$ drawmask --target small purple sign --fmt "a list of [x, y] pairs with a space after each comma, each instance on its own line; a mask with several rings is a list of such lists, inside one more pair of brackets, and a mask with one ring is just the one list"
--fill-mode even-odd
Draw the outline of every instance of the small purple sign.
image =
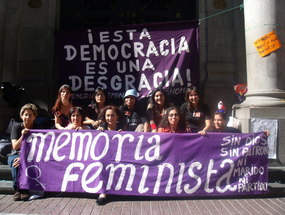
[[89, 99], [95, 89], [99, 86], [107, 90], [109, 98], [114, 100], [122, 98], [125, 91], [132, 88], [136, 89], [140, 94], [140, 98], [146, 98], [152, 90], [159, 87], [163, 87], [167, 91], [168, 95], [183, 95], [186, 88], [192, 85], [198, 86], [199, 82], [199, 63], [198, 40], [198, 25], [196, 21], [188, 21], [186, 22], [159, 23], [140, 25], [131, 25], [108, 28], [98, 28], [82, 29], [70, 31], [61, 31], [56, 33], [56, 58], [59, 77], [59, 84], [69, 84], [74, 92], [72, 97], [76, 100], [84, 100]]
[[99, 193], [122, 195], [167, 196], [217, 196], [258, 194], [267, 193], [268, 174], [267, 170], [268, 158], [267, 136], [262, 133], [234, 134], [230, 133], [208, 133], [205, 137], [198, 134], [172, 134], [131, 132], [99, 131], [33, 130], [25, 137], [22, 144], [21, 163], [19, 174], [19, 185], [22, 189], [39, 190], [58, 192], [76, 192]]

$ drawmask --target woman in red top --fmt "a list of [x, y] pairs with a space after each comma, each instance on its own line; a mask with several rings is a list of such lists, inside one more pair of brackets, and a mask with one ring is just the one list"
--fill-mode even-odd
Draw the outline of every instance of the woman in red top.
[[147, 109], [147, 117], [151, 128], [151, 132], [157, 132], [158, 127], [165, 113], [165, 109], [169, 107], [167, 100], [165, 91], [159, 87], [152, 92], [149, 103]]
[[185, 121], [182, 116], [179, 109], [176, 107], [171, 107], [167, 109], [159, 125], [158, 132], [165, 133], [183, 133], [187, 132], [186, 129], [186, 125]]

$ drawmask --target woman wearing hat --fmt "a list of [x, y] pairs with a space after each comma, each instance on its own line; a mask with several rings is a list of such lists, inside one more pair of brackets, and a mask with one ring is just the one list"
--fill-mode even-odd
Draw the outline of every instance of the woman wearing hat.
[[149, 131], [149, 125], [146, 119], [142, 114], [144, 112], [139, 106], [138, 101], [137, 99], [139, 95], [135, 89], [131, 89], [127, 90], [124, 96], [124, 103], [120, 108], [121, 112], [123, 113], [124, 119], [127, 129], [127, 131], [132, 131], [145, 132]]

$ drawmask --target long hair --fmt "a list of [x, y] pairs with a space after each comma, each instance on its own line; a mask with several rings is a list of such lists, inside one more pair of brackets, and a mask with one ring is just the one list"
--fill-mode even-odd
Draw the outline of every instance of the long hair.
[[[59, 111], [62, 105], [61, 96], [61, 92], [64, 90], [66, 90], [70, 92], [71, 94], [72, 92], [72, 90], [70, 86], [66, 84], [62, 85], [59, 89], [58, 93], [57, 98], [54, 105], [52, 109], [52, 113], [54, 114], [58, 111]], [[71, 104], [71, 96], [69, 100], [70, 102]]]
[[98, 116], [98, 119], [105, 123], [106, 123], [106, 120], [105, 115], [107, 111], [108, 110], [112, 110], [117, 114], [118, 118], [118, 123], [122, 123], [122, 118], [123, 120], [122, 114], [118, 107], [114, 105], [108, 105], [104, 107], [100, 112]]
[[192, 110], [196, 110], [195, 109], [194, 105], [190, 102], [189, 97], [190, 93], [196, 93], [198, 95], [199, 99], [198, 104], [198, 109], [203, 103], [202, 98], [200, 93], [198, 89], [194, 86], [192, 86], [188, 88], [185, 93], [185, 100], [187, 104], [187, 108], [192, 111]]
[[100, 93], [104, 94], [105, 98], [105, 104], [107, 104], [107, 95], [105, 89], [101, 87], [97, 87], [95, 91], [94, 91], [92, 95], [92, 99], [91, 101], [92, 107], [93, 105], [96, 113], [100, 112], [99, 111], [99, 108], [98, 103], [97, 103], [95, 98], [98, 93]]
[[168, 107], [168, 100], [166, 94], [166, 92], [161, 88], [157, 88], [153, 90], [149, 99], [149, 104], [153, 109], [157, 109], [158, 107], [158, 105], [155, 100], [155, 95], [157, 92], [161, 92], [164, 96], [164, 107]]
[[179, 121], [177, 126], [177, 130], [180, 131], [185, 131], [186, 129], [186, 124], [184, 118], [181, 113], [179, 108], [176, 107], [176, 106], [172, 106], [168, 108], [167, 108], [165, 113], [159, 125], [159, 127], [166, 128], [170, 126], [168, 118], [170, 111], [175, 110], [176, 110], [176, 113], [177, 111], [179, 117]]
[[71, 115], [77, 112], [81, 115], [82, 119], [82, 122], [81, 122], [83, 125], [83, 120], [84, 122], [86, 116], [85, 113], [85, 112], [81, 107], [75, 106], [74, 108], [73, 106], [70, 110], [69, 115], [69, 120], [71, 120]]

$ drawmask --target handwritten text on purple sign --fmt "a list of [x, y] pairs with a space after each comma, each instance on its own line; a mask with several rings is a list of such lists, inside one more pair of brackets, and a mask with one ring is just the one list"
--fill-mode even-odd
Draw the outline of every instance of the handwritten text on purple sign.
[[47, 175], [49, 168], [58, 169], [58, 174], [52, 178], [60, 183], [51, 187], [45, 177], [39, 179], [46, 189], [52, 191], [101, 193], [99, 192], [118, 194], [149, 195], [225, 195], [257, 193], [267, 192], [267, 156], [268, 152], [266, 138], [263, 134], [208, 134], [208, 138], [193, 134], [160, 134], [125, 132], [100, 132], [96, 131], [76, 132], [65, 131], [65, 132], [48, 131], [44, 133], [42, 132], [32, 133], [26, 140], [29, 147], [26, 160], [27, 166], [40, 163], [42, 175]]

